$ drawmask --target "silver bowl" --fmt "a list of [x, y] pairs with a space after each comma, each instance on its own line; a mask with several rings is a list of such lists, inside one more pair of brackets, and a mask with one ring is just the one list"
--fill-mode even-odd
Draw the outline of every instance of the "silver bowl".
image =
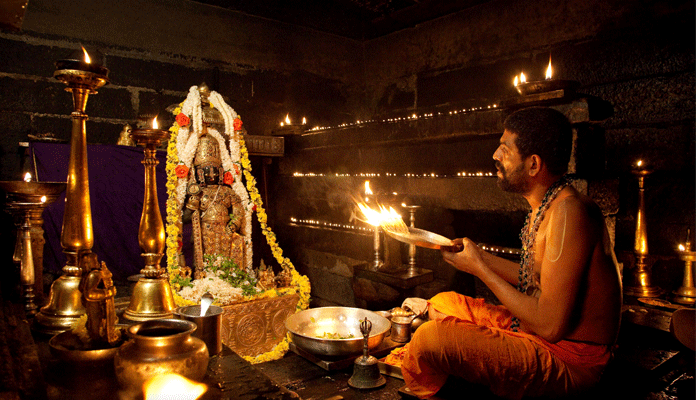
[[[390, 320], [372, 311], [357, 308], [343, 307], [320, 307], [305, 310], [289, 316], [285, 322], [286, 330], [291, 333], [292, 342], [301, 349], [309, 353], [320, 356], [347, 356], [358, 355], [363, 352], [363, 336], [360, 330], [360, 322], [366, 318], [371, 322], [372, 326], [368, 340], [368, 349], [372, 350], [381, 344], [391, 327]], [[329, 338], [336, 335], [342, 338]]]

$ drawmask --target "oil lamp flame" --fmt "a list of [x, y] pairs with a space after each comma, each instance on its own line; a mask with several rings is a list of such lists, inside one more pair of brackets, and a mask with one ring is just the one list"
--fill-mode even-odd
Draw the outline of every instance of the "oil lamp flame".
[[545, 78], [548, 80], [552, 79], [552, 69], [551, 56], [550, 54], [549, 62], [548, 66], [546, 70]]
[[31, 173], [27, 172], [24, 177], [25, 178], [23, 178], [25, 182], [30, 182], [32, 180], [32, 176]]
[[158, 129], [159, 127], [157, 120], [157, 115], [152, 121], [152, 128], [154, 129]]
[[302, 122], [303, 125], [306, 125], [306, 119], [307, 118], [303, 117]]
[[368, 195], [372, 195], [373, 193], [370, 187], [370, 185], [369, 181], [365, 181], [365, 194]]
[[679, 244], [678, 247], [679, 251], [683, 252], [687, 250], [686, 249], [684, 245], [683, 244]]
[[285, 118], [285, 123], [287, 124], [291, 124], [291, 122], [289, 118], [289, 117], [288, 113]]
[[640, 168], [642, 167], [644, 163], [643, 164], [643, 159], [642, 161], [641, 159], [637, 161], [636, 164], [637, 167]]
[[520, 84], [526, 83], [526, 78], [523, 72], [521, 72], [520, 76], [519, 80], [520, 78]]
[[45, 203], [47, 201], [47, 197], [44, 195], [43, 195], [40, 200], [42, 202], [40, 203]]
[[194, 382], [178, 374], [171, 373], [161, 375], [157, 375], [145, 382], [143, 387], [145, 400], [164, 400], [177, 398], [179, 400], [194, 400], [198, 399], [206, 392], [207, 388], [205, 384]]
[[519, 83], [518, 76], [516, 75], [514, 79], [514, 86], [516, 86], [517, 87]]
[[82, 46], [80, 47], [82, 48], [84, 55], [84, 59], [85, 63], [89, 64], [91, 63], [91, 59], [88, 53], [84, 47]]

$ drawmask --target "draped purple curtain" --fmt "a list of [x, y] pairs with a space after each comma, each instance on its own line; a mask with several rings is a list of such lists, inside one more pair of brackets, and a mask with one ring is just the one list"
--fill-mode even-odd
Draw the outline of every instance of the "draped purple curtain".
[[[97, 254], [100, 261], [105, 261], [115, 280], [123, 281], [129, 276], [137, 274], [144, 266], [138, 241], [138, 231], [143, 204], [144, 186], [143, 148], [114, 145], [87, 145], [87, 151], [94, 240], [93, 252]], [[66, 181], [70, 149], [70, 144], [32, 142], [29, 147], [36, 164], [36, 172], [40, 181]], [[64, 212], [65, 192], [59, 199], [47, 207], [43, 215], [46, 243], [44, 249], [44, 270], [60, 272], [66, 261], [60, 241]], [[159, 205], [162, 218], [165, 224], [166, 178], [165, 171], [166, 151], [158, 151], [156, 156], [159, 162], [156, 168], [156, 177]], [[165, 255], [160, 264], [165, 267]]]

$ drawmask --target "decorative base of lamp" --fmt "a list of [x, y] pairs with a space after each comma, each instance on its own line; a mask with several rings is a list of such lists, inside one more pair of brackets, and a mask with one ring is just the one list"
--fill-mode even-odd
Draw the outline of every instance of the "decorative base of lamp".
[[626, 295], [630, 295], [636, 297], [659, 297], [665, 292], [657, 286], [643, 286], [623, 286], [623, 293]]
[[672, 299], [673, 302], [679, 304], [695, 306], [696, 302], [696, 289], [693, 287], [682, 287], [677, 290], [673, 291], [674, 296]]
[[32, 329], [38, 332], [46, 334], [53, 335], [73, 329], [82, 315], [86, 314], [82, 301], [82, 294], [79, 289], [80, 277], [64, 275], [54, 281], [51, 287], [48, 304], [40, 309], [39, 313], [36, 314]]
[[133, 321], [144, 321], [152, 319], [172, 318], [176, 307], [173, 297], [172, 290], [167, 280], [162, 278], [153, 278], [141, 277], [135, 285], [131, 296], [129, 305], [123, 314], [123, 318]]

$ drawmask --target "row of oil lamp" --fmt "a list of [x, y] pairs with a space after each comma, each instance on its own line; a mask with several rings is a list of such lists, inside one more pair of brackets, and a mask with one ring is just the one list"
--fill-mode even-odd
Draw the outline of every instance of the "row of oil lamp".
[[294, 177], [352, 177], [375, 178], [384, 177], [396, 177], [398, 176], [416, 178], [439, 178], [462, 177], [494, 177], [497, 175], [492, 172], [459, 172], [455, 175], [428, 173], [419, 174], [409, 173], [400, 175], [395, 173], [386, 173], [382, 174], [376, 173], [341, 174], [335, 173], [336, 174], [313, 173], [311, 172], [307, 173], [295, 172], [291, 175]]
[[[332, 127], [322, 127], [316, 126], [308, 130], [313, 131], [317, 131], [341, 128], [348, 127], [377, 122], [384, 122], [382, 123], [416, 120], [420, 118], [430, 118], [436, 115], [443, 115], [442, 111], [435, 113], [425, 113], [421, 115], [414, 113], [410, 116], [404, 117], [389, 118], [380, 120], [358, 120], [354, 123], [345, 123]], [[467, 108], [459, 110], [448, 111], [447, 115], [454, 115], [462, 113], [495, 109], [499, 108], [497, 104]], [[514, 77], [513, 83], [516, 88], [528, 83], [527, 79], [523, 71]], [[301, 124], [295, 124], [290, 121], [288, 113], [283, 122], [279, 122], [281, 127], [288, 126], [297, 126], [306, 127], [307, 122], [304, 116]], [[551, 56], [550, 54], [549, 62], [545, 72], [545, 81], [552, 81], [553, 73]]]

